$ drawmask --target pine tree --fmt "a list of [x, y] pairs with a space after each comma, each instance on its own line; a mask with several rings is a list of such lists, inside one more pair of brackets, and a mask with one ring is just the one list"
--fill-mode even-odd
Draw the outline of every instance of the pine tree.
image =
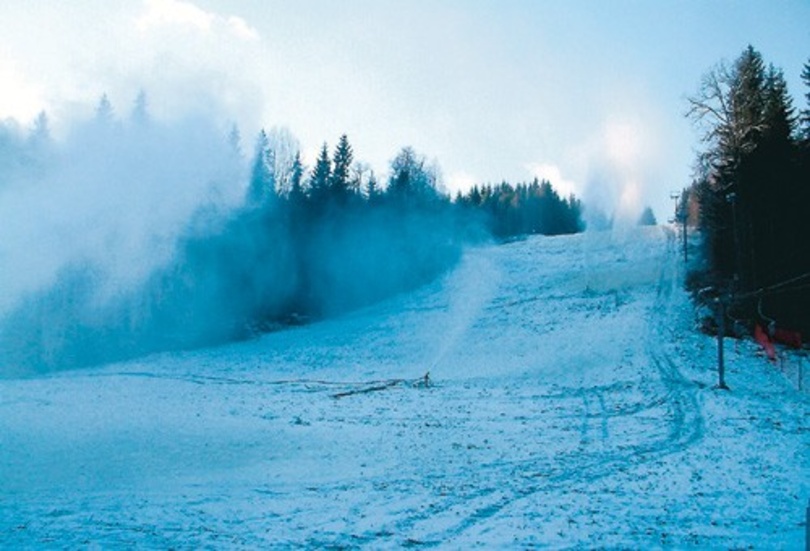
[[271, 159], [268, 159], [269, 152], [268, 143], [266, 132], [262, 128], [257, 138], [254, 153], [254, 157], [247, 197], [247, 201], [250, 206], [265, 206], [275, 195], [275, 187]]
[[300, 155], [300, 152], [297, 152], [294, 157], [291, 174], [290, 185], [290, 196], [296, 195], [295, 196], [303, 195], [303, 166]]
[[45, 143], [50, 141], [50, 132], [48, 116], [45, 111], [41, 111], [34, 121], [33, 127], [29, 137], [30, 141], [35, 144]]
[[[54, 151], [49, 126], [48, 118], [46, 112], [42, 111], [36, 118], [27, 139], [26, 146], [21, 157], [21, 161], [33, 168], [44, 169], [48, 166], [47, 162], [50, 156]], [[26, 160], [22, 161], [23, 156]]]
[[353, 152], [345, 133], [340, 138], [334, 153], [332, 167], [330, 186], [331, 196], [341, 199], [345, 198], [349, 191], [349, 177], [353, 159]]
[[328, 145], [324, 142], [319, 156], [310, 176], [309, 183], [309, 188], [310, 198], [317, 204], [323, 203], [328, 195], [332, 169], [328, 151]]
[[233, 123], [228, 134], [227, 141], [230, 151], [235, 157], [240, 158], [242, 154], [241, 147], [241, 134], [237, 125]]
[[301, 217], [307, 198], [304, 189], [303, 174], [304, 176], [304, 168], [299, 151], [295, 155], [291, 169], [289, 190], [287, 195], [294, 217]]
[[648, 205], [643, 211], [638, 221], [638, 225], [643, 226], [656, 226], [657, 222], [656, 218], [651, 208]]
[[[706, 238], [705, 242], [714, 268], [721, 276], [728, 277], [735, 274], [742, 280], [742, 287], [751, 287], [755, 281], [755, 256], [752, 252], [753, 242], [753, 209], [756, 186], [752, 168], [752, 154], [761, 143], [761, 138], [765, 130], [765, 67], [761, 55], [752, 46], [748, 46], [729, 69], [723, 63], [704, 76], [699, 93], [690, 99], [690, 109], [687, 115], [706, 127], [703, 140], [708, 146], [699, 159], [700, 171], [696, 179], [709, 185], [701, 196], [708, 216], [701, 217]], [[736, 254], [730, 256], [723, 251], [736, 250]]]
[[801, 76], [806, 88], [805, 96], [806, 102], [806, 108], [801, 111], [800, 118], [800, 123], [802, 139], [809, 148], [810, 146], [810, 59], [804, 66]]
[[104, 125], [108, 126], [112, 124], [114, 119], [114, 114], [112, 106], [106, 93], [101, 96], [96, 109], [96, 121]]
[[766, 78], [765, 65], [761, 54], [749, 45], [735, 62], [733, 69], [729, 101], [732, 109], [734, 138], [733, 146], [740, 148], [744, 152], [748, 152], [754, 147], [764, 129], [765, 91]]
[[132, 121], [136, 124], [140, 125], [144, 125], [148, 124], [149, 120], [147, 97], [144, 90], [140, 90], [136, 98], [131, 116]]
[[482, 203], [482, 195], [478, 185], [474, 185], [471, 190], [469, 194], [469, 201], [472, 206], [479, 207]]
[[382, 192], [379, 187], [374, 171], [372, 170], [366, 183], [365, 193], [368, 203], [373, 206], [377, 205], [380, 201], [382, 196]]
[[[760, 54], [749, 45], [728, 70], [722, 65], [705, 76], [698, 96], [690, 99], [690, 115], [705, 126], [704, 141], [707, 147], [698, 160], [693, 190], [700, 207], [699, 222], [703, 230], [705, 248], [716, 283], [731, 287], [742, 302], [752, 295], [763, 301], [767, 295], [756, 295], [770, 286], [810, 270], [810, 249], [806, 237], [810, 232], [807, 215], [808, 193], [806, 162], [796, 146], [796, 116], [782, 71], [772, 65], [766, 66]], [[772, 315], [803, 324], [797, 303], [810, 306], [810, 297], [796, 292], [788, 298], [767, 297], [767, 306]], [[758, 316], [763, 304], [750, 301], [735, 305], [738, 315]], [[806, 66], [803, 75], [810, 86], [810, 66]]]
[[782, 71], [770, 65], [767, 72], [764, 87], [764, 95], [763, 118], [765, 139], [781, 147], [789, 147], [795, 131], [796, 121], [795, 111], [792, 105], [792, 99], [788, 94], [786, 82]]

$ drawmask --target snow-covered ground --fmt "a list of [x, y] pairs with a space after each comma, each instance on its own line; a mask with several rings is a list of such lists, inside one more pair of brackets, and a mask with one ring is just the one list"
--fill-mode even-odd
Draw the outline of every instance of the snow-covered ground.
[[[747, 343], [727, 345], [729, 392], [716, 390], [716, 341], [693, 331], [694, 314], [681, 287], [676, 243], [665, 228], [526, 240], [468, 251], [459, 267], [437, 283], [350, 315], [215, 349], [158, 355], [123, 363], [24, 380], [0, 380], [0, 548], [143, 547], [147, 548], [388, 547], [601, 547], [802, 548], [810, 483], [810, 402]], [[429, 371], [431, 385], [416, 384]]]

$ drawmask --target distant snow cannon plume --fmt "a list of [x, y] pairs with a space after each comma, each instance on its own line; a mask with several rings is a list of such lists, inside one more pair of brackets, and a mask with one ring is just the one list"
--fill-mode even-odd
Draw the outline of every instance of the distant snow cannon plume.
[[629, 227], [636, 224], [643, 210], [646, 188], [651, 182], [651, 164], [655, 156], [655, 141], [648, 126], [633, 118], [627, 117], [614, 117], [608, 119], [604, 125], [595, 149], [584, 199], [587, 206], [586, 217], [589, 229], [604, 229], [608, 227]]
[[130, 117], [118, 119], [105, 95], [93, 119], [74, 124], [59, 143], [49, 137], [45, 119], [41, 119], [34, 131], [27, 135], [6, 122], [0, 129], [0, 159], [0, 187], [0, 376], [10, 376], [89, 363], [115, 356], [110, 350], [122, 351], [133, 345], [131, 335], [150, 325], [153, 307], [170, 294], [156, 287], [146, 294], [143, 289], [154, 284], [156, 274], [173, 263], [181, 236], [208, 231], [213, 220], [223, 220], [227, 212], [243, 199], [243, 165], [235, 148], [228, 144], [227, 132], [203, 118], [187, 118], [167, 125], [149, 119], [144, 96], [140, 96]]

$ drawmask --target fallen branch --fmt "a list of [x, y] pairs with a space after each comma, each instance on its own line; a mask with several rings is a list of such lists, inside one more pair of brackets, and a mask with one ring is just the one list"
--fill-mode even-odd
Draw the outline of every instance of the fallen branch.
[[362, 388], [350, 390], [338, 393], [332, 395], [333, 398], [337, 399], [353, 395], [362, 394], [385, 390], [400, 385], [408, 385], [414, 388], [428, 388], [431, 384], [428, 371], [424, 376], [414, 380], [398, 379], [394, 379], [376, 382], [372, 382], [371, 386], [367, 386]]

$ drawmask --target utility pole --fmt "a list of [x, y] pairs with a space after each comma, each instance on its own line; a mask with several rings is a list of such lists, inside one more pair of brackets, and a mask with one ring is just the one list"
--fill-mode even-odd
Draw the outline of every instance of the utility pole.
[[718, 346], [718, 375], [719, 379], [717, 389], [730, 390], [725, 381], [724, 348], [725, 324], [726, 304], [725, 306], [726, 297], [721, 295], [715, 299], [718, 312], [717, 342]]
[[730, 203], [732, 207], [732, 217], [735, 253], [734, 287], [735, 291], [739, 291], [740, 287], [742, 267], [741, 257], [740, 228], [738, 227], [737, 212], [737, 197], [736, 192], [732, 191], [726, 194], [726, 201]]
[[805, 547], [806, 551], [810, 551], [810, 500], [808, 500], [808, 505], [806, 511], [806, 518], [805, 527], [806, 525], [805, 534], [805, 540], [806, 538]]

